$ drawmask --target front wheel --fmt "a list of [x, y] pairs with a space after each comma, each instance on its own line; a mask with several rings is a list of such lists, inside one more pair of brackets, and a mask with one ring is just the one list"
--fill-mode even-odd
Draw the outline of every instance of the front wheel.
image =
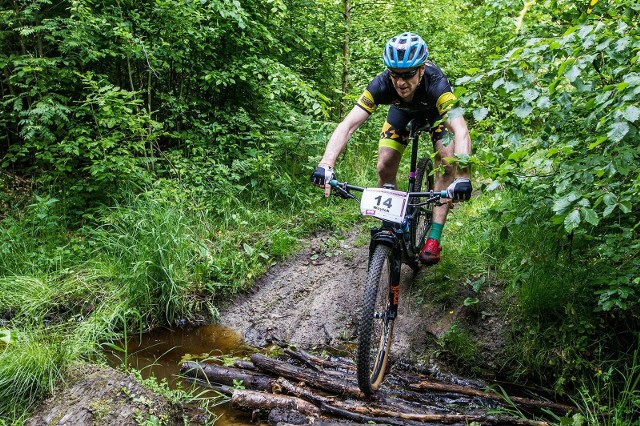
[[384, 377], [391, 345], [394, 321], [390, 314], [393, 300], [393, 293], [391, 288], [392, 260], [392, 248], [384, 244], [377, 244], [370, 260], [365, 287], [359, 331], [357, 354], [357, 373], [359, 388], [364, 394], [368, 396], [378, 389]]
[[[414, 208], [410, 226], [411, 245], [410, 249], [417, 255], [425, 244], [426, 240], [426, 236], [432, 221], [432, 203]], [[418, 163], [416, 171], [416, 178], [414, 188], [414, 192], [428, 192], [434, 189], [434, 178], [432, 174], [433, 164], [430, 158], [422, 158]], [[417, 204], [424, 201], [424, 197], [412, 197], [410, 203]]]

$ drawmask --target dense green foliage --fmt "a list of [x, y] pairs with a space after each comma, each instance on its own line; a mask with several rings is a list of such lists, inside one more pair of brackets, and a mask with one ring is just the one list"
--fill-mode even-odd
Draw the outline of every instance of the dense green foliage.
[[515, 216], [523, 220], [539, 217], [541, 212], [552, 214], [551, 223], [570, 235], [576, 250], [581, 252], [581, 261], [599, 262], [603, 277], [592, 285], [599, 307], [606, 311], [616, 308], [626, 311], [635, 311], [640, 297], [637, 272], [640, 262], [636, 255], [640, 247], [637, 242], [638, 211], [633, 209], [640, 187], [636, 163], [640, 155], [639, 138], [640, 109], [637, 102], [640, 96], [638, 8], [635, 4], [621, 2], [596, 7], [592, 14], [575, 10], [576, 4], [535, 5], [540, 22], [524, 26], [508, 54], [494, 62], [490, 70], [460, 80], [483, 83], [475, 91], [467, 93], [480, 107], [472, 112], [475, 118], [488, 120], [495, 130], [485, 135], [478, 155], [489, 169], [494, 187], [500, 183], [527, 192], [529, 202], [516, 208]]
[[[351, 105], [369, 79], [381, 70], [380, 45], [397, 31], [408, 29], [420, 33], [429, 43], [430, 57], [448, 73], [461, 100], [457, 112], [464, 111], [474, 137], [473, 165], [477, 184], [486, 193], [481, 204], [471, 205], [444, 231], [459, 236], [456, 255], [442, 259], [448, 275], [468, 276], [495, 272], [506, 287], [514, 323], [511, 345], [499, 357], [510, 379], [546, 386], [583, 400], [584, 411], [574, 424], [625, 424], [637, 407], [640, 265], [638, 236], [640, 179], [636, 165], [640, 152], [639, 5], [631, 0], [585, 3], [562, 0], [523, 3], [507, 0], [481, 2], [289, 0], [160, 0], [136, 2], [128, 0], [13, 0], [0, 3], [0, 380], [0, 416], [19, 422], [26, 412], [55, 386], [66, 365], [74, 359], [100, 357], [100, 342], [109, 342], [126, 326], [144, 328], [198, 316], [215, 317], [217, 300], [247, 287], [276, 260], [293, 253], [297, 239], [319, 229], [344, 227], [355, 219], [348, 206], [323, 201], [307, 181], [343, 105]], [[361, 184], [374, 183], [375, 143], [384, 113], [380, 112], [354, 135], [337, 173]], [[474, 362], [465, 330], [453, 330], [442, 343], [461, 348], [458, 363]], [[347, 92], [341, 93], [343, 64], [346, 68]], [[348, 57], [342, 48], [349, 39]]]

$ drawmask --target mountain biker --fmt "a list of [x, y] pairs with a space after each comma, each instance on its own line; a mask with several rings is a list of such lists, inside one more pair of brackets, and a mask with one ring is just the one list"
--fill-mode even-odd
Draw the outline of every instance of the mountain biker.
[[[382, 130], [379, 144], [377, 170], [379, 187], [386, 183], [396, 185], [396, 176], [402, 155], [408, 143], [408, 133], [406, 126], [411, 119], [415, 118], [431, 124], [430, 136], [436, 153], [436, 171], [441, 163], [444, 167], [444, 173], [437, 173], [435, 179], [435, 190], [446, 190], [452, 200], [469, 200], [472, 190], [469, 168], [447, 163], [444, 158], [452, 158], [459, 154], [471, 154], [471, 141], [466, 122], [462, 116], [448, 117], [448, 113], [456, 99], [452, 88], [443, 72], [434, 63], [427, 61], [428, 51], [425, 41], [417, 34], [405, 32], [390, 39], [384, 47], [383, 60], [386, 69], [371, 81], [353, 108], [336, 128], [328, 141], [323, 157], [311, 176], [311, 184], [325, 188], [325, 197], [330, 195], [330, 180], [335, 179], [334, 166], [339, 155], [345, 148], [349, 138], [381, 104], [391, 104]], [[430, 265], [438, 263], [442, 247], [440, 243], [442, 231], [449, 209], [449, 202], [434, 207], [432, 225], [425, 244], [419, 255], [421, 262]], [[453, 133], [452, 143], [444, 143], [449, 132]]]

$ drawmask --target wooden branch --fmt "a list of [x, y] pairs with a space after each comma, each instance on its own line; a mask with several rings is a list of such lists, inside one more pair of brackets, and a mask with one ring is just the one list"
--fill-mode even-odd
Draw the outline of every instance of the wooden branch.
[[223, 367], [213, 364], [207, 364], [188, 361], [183, 363], [180, 372], [181, 375], [192, 377], [211, 383], [216, 383], [226, 385], [235, 385], [238, 381], [242, 381], [242, 385], [246, 388], [256, 390], [271, 391], [274, 379], [265, 375], [249, 371], [228, 367]]
[[344, 370], [355, 374], [356, 370], [356, 366], [348, 363], [343, 363], [327, 360], [304, 351], [297, 349], [284, 348], [284, 352], [290, 356], [303, 362], [315, 370], [326, 372], [323, 368], [332, 368], [338, 370]]
[[255, 371], [256, 369], [252, 362], [242, 360], [235, 360], [234, 363], [234, 367], [241, 369]]
[[251, 360], [256, 367], [264, 371], [287, 378], [298, 381], [303, 381], [309, 385], [333, 393], [341, 395], [347, 395], [363, 399], [364, 395], [352, 382], [352, 378], [345, 376], [339, 379], [335, 378], [316, 372], [312, 372], [281, 361], [272, 359], [260, 354], [255, 354], [251, 356]]
[[[497, 393], [486, 392], [453, 384], [446, 384], [425, 380], [418, 383], [409, 385], [410, 388], [418, 390], [426, 390], [442, 392], [449, 392], [478, 397], [505, 402], [507, 398]], [[563, 404], [520, 397], [508, 397], [509, 400], [520, 405], [535, 408], [547, 408], [563, 412], [578, 411], [575, 407]]]
[[445, 424], [479, 422], [486, 424], [508, 424], [521, 426], [549, 426], [546, 422], [510, 417], [499, 417], [480, 415], [448, 414], [432, 414], [408, 413], [390, 410], [374, 408], [359, 403], [334, 400], [318, 395], [307, 389], [294, 385], [285, 379], [279, 378], [278, 383], [282, 389], [298, 397], [314, 403], [323, 413], [346, 418], [357, 421], [397, 425], [421, 424], [425, 422], [436, 422]]
[[334, 416], [364, 423], [372, 422], [393, 425], [412, 425], [418, 423], [409, 422], [397, 419], [379, 419], [351, 411], [334, 405], [334, 401], [314, 393], [310, 390], [293, 384], [284, 378], [277, 379], [279, 386], [288, 393], [311, 402], [318, 406], [323, 414]]
[[295, 397], [283, 395], [279, 395], [249, 390], [235, 390], [231, 399], [231, 405], [235, 408], [244, 409], [252, 411], [256, 409], [264, 410], [281, 409], [294, 410], [308, 416], [318, 417], [321, 411], [314, 405], [302, 399]]

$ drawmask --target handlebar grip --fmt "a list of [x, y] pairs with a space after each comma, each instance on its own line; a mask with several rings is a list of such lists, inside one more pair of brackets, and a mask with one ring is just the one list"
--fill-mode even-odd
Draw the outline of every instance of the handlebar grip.
[[335, 186], [336, 188], [339, 182], [335, 179], [331, 179], [329, 183], [331, 187], [335, 188]]
[[449, 198], [446, 190], [442, 190], [444, 191], [440, 191], [440, 197], [443, 198]]

